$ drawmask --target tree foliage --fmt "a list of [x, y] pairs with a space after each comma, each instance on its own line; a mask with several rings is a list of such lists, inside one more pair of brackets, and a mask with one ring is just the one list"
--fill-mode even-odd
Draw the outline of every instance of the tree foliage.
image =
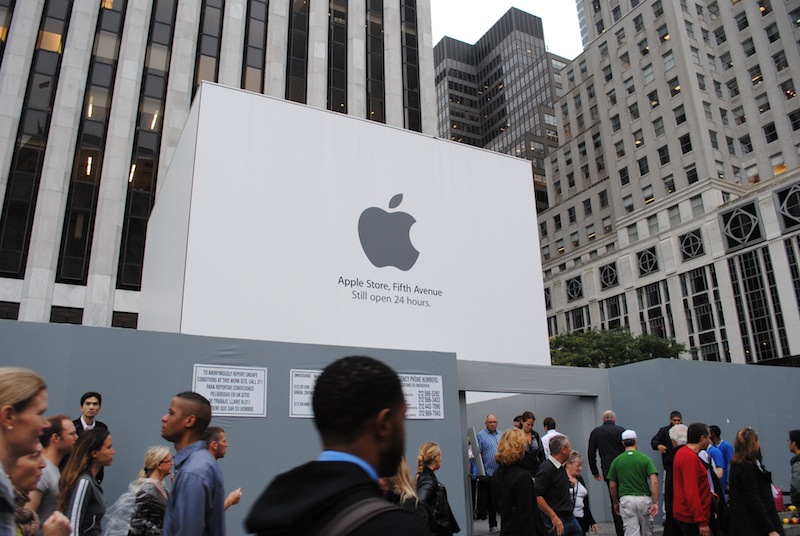
[[585, 332], [571, 332], [560, 334], [550, 339], [551, 359], [553, 365], [605, 368], [657, 358], [676, 358], [686, 350], [685, 346], [677, 341], [648, 334], [633, 336], [626, 330], [590, 330]]

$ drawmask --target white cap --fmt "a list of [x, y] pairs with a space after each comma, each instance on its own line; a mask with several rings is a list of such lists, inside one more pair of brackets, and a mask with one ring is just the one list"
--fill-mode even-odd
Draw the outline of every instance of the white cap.
[[622, 433], [621, 437], [622, 441], [632, 439], [636, 440], [637, 438], [636, 432], [632, 430], [626, 430]]

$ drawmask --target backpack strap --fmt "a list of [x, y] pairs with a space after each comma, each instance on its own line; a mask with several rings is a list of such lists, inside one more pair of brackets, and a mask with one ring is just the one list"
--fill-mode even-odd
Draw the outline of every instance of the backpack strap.
[[394, 510], [399, 510], [399, 507], [383, 499], [375, 497], [370, 497], [359, 501], [342, 510], [318, 532], [318, 536], [345, 536], [358, 528], [368, 521], [382, 513]]

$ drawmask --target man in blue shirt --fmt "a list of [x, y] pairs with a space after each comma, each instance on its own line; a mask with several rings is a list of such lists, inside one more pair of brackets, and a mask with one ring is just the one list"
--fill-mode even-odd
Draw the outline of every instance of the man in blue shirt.
[[719, 427], [715, 425], [711, 425], [709, 428], [711, 443], [721, 452], [722, 458], [722, 464], [717, 466], [722, 467], [722, 476], [720, 477], [720, 481], [723, 491], [727, 494], [727, 484], [728, 474], [730, 467], [730, 461], [734, 453], [733, 445], [720, 438], [721, 432]]
[[174, 457], [175, 478], [172, 492], [166, 509], [163, 531], [164, 536], [225, 536], [224, 505], [224, 486], [221, 471], [202, 438], [211, 420], [211, 406], [206, 398], [194, 392], [181, 392], [173, 398], [167, 414], [162, 417], [161, 437], [174, 444], [177, 453]]
[[490, 414], [486, 416], [485, 428], [477, 433], [477, 440], [486, 476], [480, 476], [478, 483], [478, 502], [477, 519], [484, 519], [488, 516], [490, 528], [490, 532], [499, 532], [497, 527], [496, 510], [491, 492], [491, 478], [498, 467], [495, 457], [500, 435], [498, 431], [498, 421], [495, 415]]

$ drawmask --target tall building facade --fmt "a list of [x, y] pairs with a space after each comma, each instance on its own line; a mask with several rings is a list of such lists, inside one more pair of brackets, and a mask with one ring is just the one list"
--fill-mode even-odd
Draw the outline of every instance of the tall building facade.
[[440, 137], [531, 160], [538, 209], [543, 210], [547, 205], [545, 157], [559, 145], [553, 104], [561, 92], [560, 71], [568, 60], [546, 52], [542, 23], [540, 18], [512, 7], [474, 46], [445, 36], [434, 49], [438, 133]]
[[546, 162], [551, 208], [539, 216], [549, 333], [628, 326], [632, 332], [672, 337], [685, 344], [694, 359], [743, 363], [798, 363], [800, 344], [800, 250], [800, 104], [795, 83], [800, 82], [800, 0], [614, 0], [578, 0], [585, 51], [562, 71], [566, 92], [556, 106], [560, 147]]
[[136, 323], [147, 221], [200, 81], [206, 80], [429, 134], [435, 134], [432, 42], [429, 0], [0, 0], [0, 263], [0, 318], [134, 327]]

